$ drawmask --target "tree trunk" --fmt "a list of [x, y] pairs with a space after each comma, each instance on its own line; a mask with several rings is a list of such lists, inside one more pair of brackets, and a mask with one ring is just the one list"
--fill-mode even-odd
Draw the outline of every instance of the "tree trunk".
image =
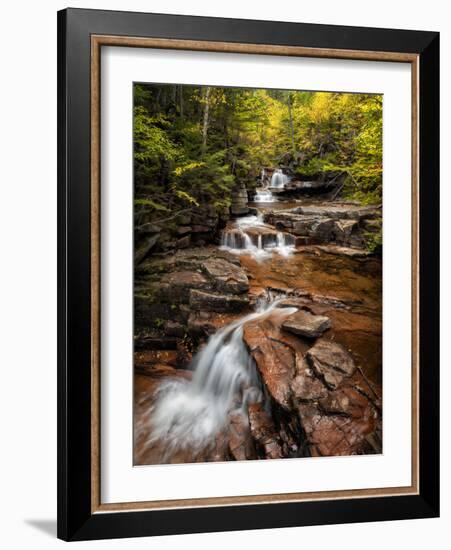
[[179, 101], [180, 113], [180, 117], [183, 122], [184, 119], [184, 104], [183, 91], [183, 87], [184, 86], [180, 85], [179, 90]]
[[202, 155], [204, 155], [206, 151], [207, 141], [208, 128], [209, 124], [209, 118], [210, 96], [210, 92], [211, 88], [207, 86], [204, 92], [204, 109], [203, 116], [202, 139]]
[[296, 151], [294, 135], [294, 128], [292, 112], [291, 94], [289, 92], [288, 94], [287, 101], [289, 116], [290, 134], [292, 146], [292, 148], [293, 154]]

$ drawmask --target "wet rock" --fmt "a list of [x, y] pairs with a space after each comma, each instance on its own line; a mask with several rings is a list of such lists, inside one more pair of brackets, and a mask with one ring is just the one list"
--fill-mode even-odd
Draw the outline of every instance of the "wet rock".
[[332, 392], [329, 392], [327, 396], [320, 398], [318, 402], [319, 406], [326, 414], [345, 415], [354, 418], [362, 418], [365, 414], [365, 410], [368, 405], [368, 398], [357, 390], [354, 386], [348, 384], [343, 386]]
[[345, 434], [342, 429], [344, 424], [350, 424], [349, 419], [338, 418], [325, 416], [314, 404], [301, 404], [299, 407], [299, 413], [309, 445], [310, 452], [312, 456], [329, 456], [346, 455], [350, 454], [349, 447], [346, 443]]
[[320, 335], [331, 327], [330, 319], [326, 316], [314, 315], [308, 311], [301, 310], [287, 318], [282, 325], [283, 329], [295, 334], [309, 338], [315, 338], [320, 336]]
[[280, 438], [277, 432], [270, 415], [264, 409], [261, 403], [255, 403], [248, 406], [250, 430], [258, 448], [262, 451], [264, 458], [283, 458], [282, 448]]
[[177, 344], [176, 357], [176, 362], [175, 364], [177, 368], [187, 368], [190, 364], [192, 360], [193, 356], [193, 352], [184, 340], [180, 340]]
[[296, 373], [291, 385], [293, 395], [297, 400], [305, 402], [316, 401], [321, 398], [326, 398], [328, 395], [328, 390], [321, 380], [318, 379], [315, 375], [305, 359], [299, 361], [297, 366]]
[[209, 278], [214, 279], [214, 284], [217, 290], [220, 291], [230, 293], [243, 293], [249, 290], [249, 282], [244, 270], [222, 258], [210, 258], [202, 263], [202, 268]]
[[146, 334], [140, 335], [136, 335], [134, 339], [134, 345], [137, 350], [143, 349], [148, 350], [172, 350], [176, 349], [179, 339], [176, 337], [170, 336], [166, 336], [162, 334], [150, 332]]
[[191, 380], [192, 376], [192, 372], [182, 369], [178, 369], [166, 364], [148, 364], [146, 365], [140, 362], [136, 362], [136, 358], [134, 367], [137, 374], [148, 377], [156, 387], [156, 383], [167, 377]]
[[247, 460], [256, 459], [257, 455], [253, 438], [252, 437], [248, 420], [244, 414], [238, 413], [229, 414], [229, 452], [235, 460]]
[[285, 409], [289, 409], [291, 404], [291, 382], [295, 373], [296, 351], [280, 332], [280, 320], [267, 319], [248, 323], [244, 326], [243, 337], [244, 341], [255, 361], [264, 383], [268, 391], [274, 400]]
[[353, 374], [356, 368], [352, 356], [348, 353], [344, 347], [339, 344], [329, 341], [319, 340], [313, 347], [309, 349], [306, 355], [306, 359], [308, 364], [319, 378], [323, 380], [326, 385], [329, 389], [334, 389], [342, 382], [344, 378]]
[[241, 311], [249, 305], [249, 298], [244, 295], [240, 295], [222, 294], [209, 292], [205, 292], [197, 290], [191, 290], [189, 294], [189, 304], [193, 309], [198, 310], [222, 312]]
[[[327, 398], [320, 399], [319, 404], [313, 403], [300, 403], [298, 408], [299, 414], [309, 445], [312, 456], [331, 456], [361, 454], [371, 452], [381, 452], [381, 446], [377, 445], [376, 433], [380, 430], [380, 419], [378, 413], [369, 400], [360, 394], [352, 386], [331, 393]], [[374, 442], [374, 447], [369, 449], [368, 439]]]

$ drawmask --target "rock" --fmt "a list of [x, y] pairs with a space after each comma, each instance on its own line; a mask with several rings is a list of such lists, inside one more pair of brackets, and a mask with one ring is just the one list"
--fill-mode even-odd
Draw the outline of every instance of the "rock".
[[140, 263], [150, 251], [157, 243], [159, 238], [159, 232], [145, 237], [135, 249], [134, 256], [134, 263]]
[[180, 249], [187, 248], [191, 245], [191, 236], [188, 234], [181, 238], [176, 241], [176, 248]]
[[262, 451], [264, 458], [283, 458], [281, 443], [280, 439], [270, 416], [264, 409], [261, 403], [255, 403], [249, 405], [248, 409], [249, 417], [250, 430], [258, 448]]
[[191, 232], [194, 233], [207, 233], [210, 231], [210, 227], [207, 225], [193, 225], [191, 228]]
[[178, 338], [182, 338], [185, 334], [185, 330], [184, 326], [180, 323], [172, 320], [168, 320], [165, 325], [164, 331], [167, 336], [173, 336]]
[[245, 215], [249, 213], [248, 202], [248, 197], [246, 187], [243, 183], [235, 187], [232, 191], [231, 196], [231, 202], [230, 213], [235, 216], [240, 216]]
[[197, 290], [191, 290], [189, 294], [189, 303], [192, 308], [196, 310], [212, 311], [221, 312], [240, 311], [249, 305], [249, 297], [242, 295], [234, 295], [205, 292]]
[[249, 422], [245, 415], [238, 413], [229, 414], [229, 451], [235, 460], [249, 460], [256, 459], [257, 455], [254, 442], [250, 430]]
[[321, 397], [318, 402], [319, 406], [326, 414], [345, 415], [358, 419], [364, 416], [366, 407], [368, 406], [368, 399], [354, 387], [351, 385], [345, 385], [332, 392], [329, 392], [327, 396]]
[[179, 368], [185, 368], [189, 367], [193, 357], [193, 353], [185, 341], [182, 340], [177, 343], [176, 360], [176, 366]]
[[354, 220], [339, 220], [334, 222], [334, 230], [335, 238], [338, 243], [344, 243], [349, 241], [352, 232], [356, 230], [358, 226], [358, 221]]
[[351, 376], [354, 372], [356, 367], [352, 356], [348, 353], [344, 347], [339, 344], [329, 341], [319, 340], [313, 347], [309, 349], [306, 355], [306, 359], [308, 364], [319, 378], [323, 380], [329, 389], [334, 389], [342, 382], [345, 377]]
[[167, 285], [167, 289], [166, 294], [170, 295], [171, 299], [183, 298], [188, 299], [188, 291], [191, 289], [198, 289], [209, 290], [212, 286], [211, 282], [201, 273], [194, 271], [182, 270], [184, 271], [176, 271], [164, 274], [160, 281], [161, 285]]
[[315, 247], [326, 253], [331, 254], [337, 255], [341, 255], [354, 258], [366, 258], [371, 254], [366, 250], [364, 250], [347, 247], [328, 244], [327, 246], [323, 245], [319, 245]]
[[215, 286], [218, 291], [232, 293], [243, 293], [248, 291], [249, 287], [249, 282], [247, 277], [242, 268], [235, 265], [222, 258], [210, 258], [203, 262], [202, 267], [207, 276], [213, 279]]
[[231, 214], [234, 216], [243, 216], [248, 214], [249, 212], [249, 208], [247, 207], [231, 206], [230, 209]]
[[325, 203], [309, 206], [303, 206], [288, 210], [269, 211], [264, 216], [264, 221], [279, 229], [286, 230], [294, 234], [297, 238], [296, 244], [301, 245], [335, 243], [339, 245], [358, 248], [365, 248], [365, 232], [370, 228], [374, 231], [380, 226], [381, 212], [380, 208], [375, 206], [363, 207], [357, 204], [346, 203], [340, 204]]
[[189, 226], [179, 226], [177, 229], [177, 234], [182, 236], [192, 232], [192, 228]]
[[[349, 389], [348, 396], [330, 397], [330, 401], [343, 400], [344, 408], [355, 411], [355, 416], [333, 409], [327, 412], [318, 405], [311, 403], [300, 403], [299, 408], [299, 416], [308, 441], [312, 456], [331, 456], [361, 454], [371, 452], [381, 452], [381, 447], [377, 448], [375, 442], [372, 449], [368, 449], [368, 438], [380, 430], [380, 420], [376, 411], [370, 402], [353, 389]], [[373, 436], [372, 441], [377, 441]]]
[[295, 372], [296, 352], [280, 332], [280, 321], [268, 318], [263, 320], [251, 321], [244, 326], [243, 337], [245, 343], [255, 361], [264, 383], [269, 393], [278, 404], [285, 409], [289, 409], [291, 404], [291, 382]]
[[153, 333], [149, 333], [145, 335], [139, 335], [134, 338], [135, 349], [156, 350], [175, 350], [179, 341], [179, 339], [175, 337], [164, 336], [164, 335]]
[[305, 359], [298, 363], [295, 376], [291, 384], [292, 391], [295, 398], [303, 402], [316, 401], [321, 398], [324, 398], [328, 396], [328, 390], [321, 380], [318, 379], [315, 375]]
[[304, 310], [300, 310], [286, 319], [282, 325], [283, 329], [284, 329], [297, 335], [304, 336], [308, 338], [315, 338], [320, 336], [320, 335], [331, 327], [330, 319], [326, 316], [314, 315], [309, 312]]

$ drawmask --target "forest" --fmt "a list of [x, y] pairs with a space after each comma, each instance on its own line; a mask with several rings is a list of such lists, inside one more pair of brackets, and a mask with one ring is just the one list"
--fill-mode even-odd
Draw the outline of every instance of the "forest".
[[289, 166], [293, 176], [301, 178], [325, 178], [342, 182], [341, 197], [365, 204], [381, 203], [382, 189], [382, 97], [377, 95], [236, 88], [141, 84], [134, 87], [134, 150], [136, 201], [137, 209], [166, 214], [194, 205], [210, 204], [220, 211], [229, 207], [231, 189], [239, 182], [251, 189], [256, 187], [262, 166]]
[[182, 85], [134, 84], [134, 461], [135, 465], [371, 454], [382, 453], [382, 95]]

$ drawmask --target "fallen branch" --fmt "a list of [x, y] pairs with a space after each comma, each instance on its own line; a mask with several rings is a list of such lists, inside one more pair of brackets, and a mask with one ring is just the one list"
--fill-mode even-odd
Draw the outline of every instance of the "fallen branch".
[[181, 214], [184, 213], [192, 212], [193, 208], [188, 208], [179, 211], [169, 217], [151, 221], [152, 222], [147, 222], [143, 224], [136, 227], [137, 231], [148, 226], [150, 226], [166, 222], [171, 220], [175, 218]]

